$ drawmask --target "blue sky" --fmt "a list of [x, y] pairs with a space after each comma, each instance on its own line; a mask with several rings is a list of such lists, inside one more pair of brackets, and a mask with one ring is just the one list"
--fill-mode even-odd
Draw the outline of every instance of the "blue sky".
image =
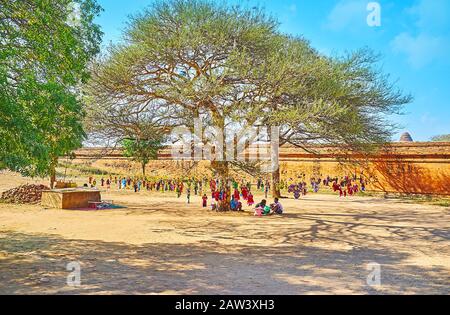
[[[280, 30], [285, 33], [303, 36], [310, 41], [313, 47], [326, 54], [337, 55], [363, 47], [369, 47], [383, 56], [380, 65], [385, 73], [389, 73], [403, 91], [410, 93], [415, 97], [414, 102], [405, 107], [405, 115], [395, 116], [391, 119], [401, 125], [399, 132], [395, 137], [395, 141], [403, 131], [409, 131], [416, 141], [427, 141], [434, 135], [450, 134], [450, 0], [383, 0], [379, 1], [359, 0], [229, 0], [228, 3], [250, 7], [257, 6], [262, 7], [280, 22]], [[130, 14], [138, 13], [152, 3], [152, 0], [98, 0], [105, 10], [97, 21], [102, 27], [105, 34], [104, 43], [120, 41], [122, 31]], [[367, 17], [371, 12], [366, 9], [369, 2], [377, 2], [381, 9], [381, 26], [370, 27], [367, 22]]]

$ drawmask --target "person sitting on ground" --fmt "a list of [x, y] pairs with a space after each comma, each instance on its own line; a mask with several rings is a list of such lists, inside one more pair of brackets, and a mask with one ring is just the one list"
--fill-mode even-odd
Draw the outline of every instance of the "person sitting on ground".
[[230, 209], [233, 211], [243, 211], [242, 208], [242, 203], [238, 200], [233, 197], [235, 196], [232, 196], [232, 199], [230, 203]]
[[255, 206], [255, 216], [261, 216], [265, 214], [265, 210], [266, 206], [267, 203], [265, 199], [263, 200]]
[[232, 196], [232, 199], [230, 203], [230, 208], [232, 211], [236, 211], [237, 209], [238, 203], [234, 196]]
[[237, 206], [236, 210], [239, 211], [243, 211], [242, 206], [242, 202], [241, 201], [237, 201]]
[[271, 213], [271, 207], [267, 205], [264, 207], [263, 214], [265, 216], [270, 215]]
[[264, 198], [262, 201], [255, 206], [255, 208], [259, 208], [259, 207], [263, 209], [266, 207], [267, 203], [267, 202]]
[[218, 210], [216, 200], [214, 199], [212, 199], [211, 204], [211, 209], [212, 211], [216, 211]]
[[282, 204], [280, 203], [278, 198], [276, 198], [275, 197], [274, 202], [271, 206], [271, 214], [283, 215], [283, 209], [284, 211]]

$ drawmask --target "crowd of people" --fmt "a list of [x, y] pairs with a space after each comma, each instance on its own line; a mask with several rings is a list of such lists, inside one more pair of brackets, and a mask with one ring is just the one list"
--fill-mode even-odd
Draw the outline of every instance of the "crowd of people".
[[[321, 187], [331, 188], [334, 193], [338, 192], [340, 197], [344, 197], [351, 196], [359, 192], [365, 192], [366, 188], [367, 180], [362, 173], [359, 177], [355, 174], [352, 176], [334, 177], [328, 176], [324, 179], [320, 178], [314, 178], [314, 177], [310, 179], [311, 191], [315, 193], [318, 193]], [[298, 182], [295, 182], [289, 185], [288, 192], [293, 194], [294, 198], [298, 199], [308, 193], [308, 184], [304, 181], [304, 176], [299, 178]], [[290, 179], [291, 183], [294, 180]]]
[[193, 188], [196, 195], [203, 190], [204, 185], [204, 181], [191, 180], [187, 181], [171, 179], [160, 179], [154, 180], [144, 179], [137, 177], [124, 177], [110, 176], [105, 179], [103, 176], [98, 184], [94, 177], [89, 177], [88, 181], [91, 188], [97, 187], [100, 183], [101, 188], [111, 189], [113, 185], [120, 190], [124, 190], [131, 189], [135, 192], [139, 192], [143, 190], [161, 192], [176, 192], [179, 198], [181, 196], [186, 187]]
[[[243, 202], [247, 204], [247, 206], [253, 206], [254, 202], [254, 197], [251, 191], [252, 186], [250, 182], [241, 181], [240, 185], [236, 180], [231, 179], [227, 181], [222, 182], [218, 179], [211, 179], [209, 182], [209, 186], [211, 194], [211, 210], [220, 211], [224, 210], [229, 209], [233, 211], [243, 211]], [[207, 207], [207, 194], [204, 194], [202, 198], [203, 200], [203, 207]]]
[[[119, 190], [131, 190], [137, 193], [141, 191], [170, 192], [174, 192], [179, 199], [185, 192], [187, 200], [187, 203], [191, 203], [191, 194], [201, 197], [202, 208], [209, 208], [214, 211], [243, 211], [243, 206], [253, 207], [256, 216], [276, 214], [282, 214], [284, 209], [277, 197], [272, 204], [268, 205], [267, 202], [268, 194], [271, 188], [271, 182], [267, 179], [258, 178], [255, 185], [248, 181], [231, 179], [223, 181], [214, 178], [210, 179], [206, 178], [200, 179], [192, 178], [187, 180], [175, 179], [149, 179], [138, 177], [122, 177], [114, 176], [102, 177], [99, 181], [91, 176], [85, 186], [96, 187], [107, 189], [115, 187]], [[366, 179], [362, 174], [359, 177], [355, 175], [351, 176], [336, 177], [326, 176], [325, 178], [317, 177], [310, 178], [309, 185], [306, 181], [304, 173], [296, 179], [282, 180], [279, 184], [280, 190], [287, 189], [288, 193], [292, 193], [295, 199], [299, 199], [310, 192], [317, 193], [322, 187], [326, 187], [336, 193], [341, 197], [351, 196], [359, 192], [364, 192], [366, 188]], [[266, 197], [261, 202], [255, 205], [254, 195], [251, 190], [259, 191]]]
[[[193, 192], [195, 196], [201, 196], [203, 208], [208, 208], [208, 194], [210, 193], [211, 200], [209, 204], [211, 210], [218, 211], [230, 210], [233, 211], [243, 211], [244, 203], [249, 207], [253, 207], [255, 203], [251, 182], [239, 181], [232, 179], [223, 182], [219, 179], [210, 179], [204, 178], [200, 180], [196, 179], [181, 180], [171, 179], [155, 179], [151, 180], [135, 177], [119, 177], [115, 176], [103, 177], [98, 182], [94, 177], [89, 176], [87, 187], [110, 189], [115, 186], [119, 190], [131, 190], [137, 193], [141, 191], [170, 192], [175, 192], [179, 199], [186, 192], [187, 203], [191, 203], [191, 193]], [[269, 180], [258, 179], [254, 186], [257, 190], [262, 192], [267, 199], [271, 186]], [[277, 207], [272, 213], [282, 214], [282, 207]], [[266, 201], [260, 203], [255, 207], [257, 208]], [[280, 204], [277, 200], [276, 204]]]
[[357, 179], [350, 179], [349, 177], [345, 177], [344, 179], [334, 181], [332, 185], [332, 188], [334, 192], [339, 192], [339, 196], [342, 197], [352, 196], [360, 191], [364, 193], [366, 189], [366, 185], [364, 179], [359, 179], [359, 185]]

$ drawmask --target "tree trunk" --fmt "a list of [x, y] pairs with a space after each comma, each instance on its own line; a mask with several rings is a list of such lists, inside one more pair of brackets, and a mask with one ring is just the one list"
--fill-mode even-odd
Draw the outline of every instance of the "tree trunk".
[[271, 159], [272, 181], [272, 192], [273, 198], [281, 198], [280, 183], [280, 175], [279, 152], [280, 145], [279, 140], [279, 128], [271, 126], [271, 133], [270, 137], [271, 141], [270, 145], [271, 147]]
[[53, 158], [50, 167], [50, 189], [54, 189], [56, 181], [56, 168], [58, 160], [58, 158]]
[[53, 189], [54, 189], [55, 184], [56, 180], [56, 172], [54, 169], [51, 171], [50, 182], [50, 188]]
[[[211, 162], [211, 166], [213, 170], [217, 173], [221, 182], [222, 187], [218, 187], [218, 189], [222, 189], [231, 195], [231, 188], [228, 192], [226, 185], [229, 178], [229, 163], [226, 159], [225, 154], [217, 160], [215, 159], [219, 158], [216, 156], [214, 158]], [[222, 140], [224, 142], [226, 133], [225, 132], [225, 121], [218, 111], [214, 111], [212, 114], [213, 116], [213, 120], [215, 127], [222, 131]], [[219, 211], [230, 211], [231, 209], [230, 204], [227, 200], [223, 200], [218, 207]], [[217, 155], [215, 151], [214, 155]]]
[[280, 169], [278, 165], [278, 168], [272, 172], [272, 192], [273, 198], [281, 198], [280, 183]]
[[146, 172], [146, 163], [142, 163], [142, 173], [144, 178], [145, 178]]
[[[217, 172], [218, 175], [220, 180], [220, 185], [217, 189], [224, 189], [224, 191], [230, 194], [230, 199], [232, 193], [230, 188], [229, 192], [227, 188], [227, 184], [229, 177], [229, 163], [226, 161], [211, 161], [211, 166], [215, 172]], [[218, 204], [218, 210], [221, 211], [231, 211], [230, 204], [226, 199], [220, 202], [220, 207]]]

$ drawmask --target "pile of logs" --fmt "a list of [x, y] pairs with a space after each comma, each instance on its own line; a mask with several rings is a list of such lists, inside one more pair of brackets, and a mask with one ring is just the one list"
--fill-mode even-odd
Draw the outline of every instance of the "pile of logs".
[[41, 202], [42, 191], [50, 189], [44, 185], [38, 185], [30, 184], [28, 185], [22, 185], [18, 187], [9, 190], [2, 193], [0, 201], [7, 203], [26, 204], [32, 204]]

